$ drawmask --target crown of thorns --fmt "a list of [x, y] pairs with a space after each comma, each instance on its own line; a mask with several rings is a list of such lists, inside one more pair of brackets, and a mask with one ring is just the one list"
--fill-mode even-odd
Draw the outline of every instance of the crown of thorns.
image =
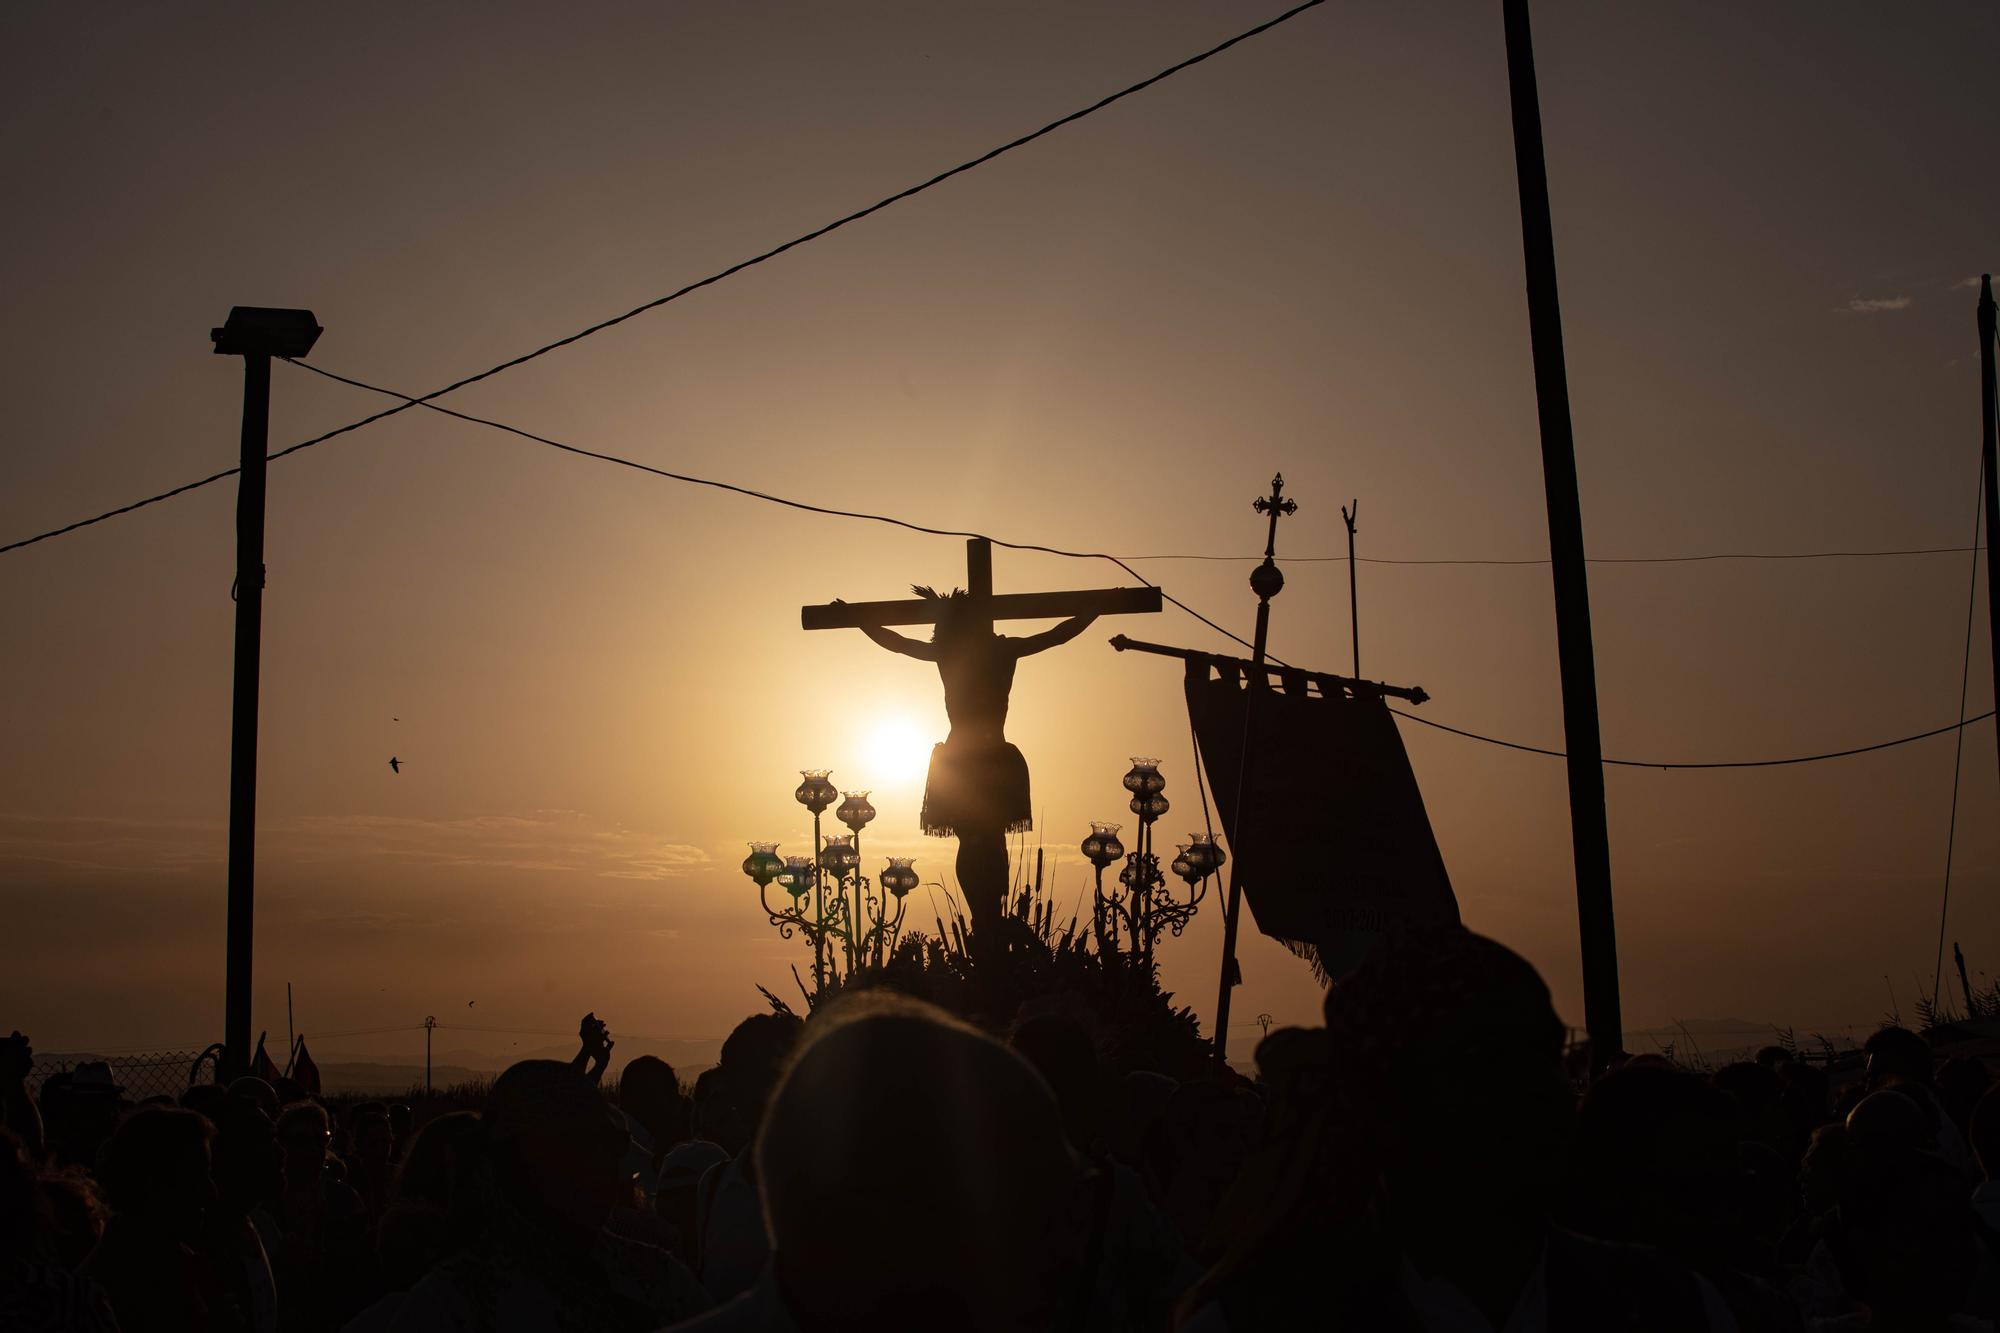
[[956, 600], [965, 598], [969, 595], [965, 589], [955, 587], [948, 593], [940, 593], [928, 585], [916, 585], [912, 584], [912, 592], [921, 598], [929, 600]]

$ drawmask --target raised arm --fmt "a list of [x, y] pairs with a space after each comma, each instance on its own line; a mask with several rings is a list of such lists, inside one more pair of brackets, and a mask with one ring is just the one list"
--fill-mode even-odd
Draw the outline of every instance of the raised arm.
[[1016, 657], [1025, 657], [1058, 646], [1075, 638], [1091, 625], [1097, 617], [1094, 613], [1073, 617], [1050, 629], [1037, 634], [1008, 640]]
[[[937, 661], [935, 647], [930, 643], [909, 638], [880, 626], [863, 624], [856, 626], [875, 643], [886, 650], [927, 662]], [[841, 604], [838, 598], [834, 604]]]

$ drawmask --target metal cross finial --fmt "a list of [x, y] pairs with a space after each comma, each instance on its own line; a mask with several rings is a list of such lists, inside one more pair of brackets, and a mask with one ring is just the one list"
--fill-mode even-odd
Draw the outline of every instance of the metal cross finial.
[[1296, 501], [1283, 496], [1284, 479], [1281, 472], [1273, 477], [1270, 497], [1260, 497], [1253, 502], [1253, 508], [1257, 513], [1270, 515], [1265, 554], [1266, 561], [1273, 559], [1277, 521], [1280, 517], [1296, 513], [1298, 506]]
[[[1298, 506], [1296, 501], [1283, 496], [1284, 480], [1281, 473], [1274, 475], [1270, 497], [1257, 498], [1252, 505], [1256, 512], [1269, 515], [1266, 546], [1263, 562], [1252, 572], [1250, 583], [1260, 602], [1260, 620], [1259, 641], [1261, 645], [1263, 620], [1269, 600], [1283, 589], [1284, 579], [1274, 561], [1276, 528], [1280, 517], [1296, 513]], [[1260, 646], [1255, 652], [1260, 661], [1263, 654]]]

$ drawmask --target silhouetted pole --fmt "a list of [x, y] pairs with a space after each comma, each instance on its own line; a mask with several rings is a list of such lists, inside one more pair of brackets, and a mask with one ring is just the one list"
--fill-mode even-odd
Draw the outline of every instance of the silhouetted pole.
[[[1996, 305], [1991, 286], [1991, 274], [1982, 275], [1977, 317], [1980, 341], [1982, 396], [1982, 464], [1984, 495], [1984, 528], [1987, 551], [1987, 579], [1989, 598], [1989, 630], [1996, 699], [2000, 699], [2000, 559], [1996, 559], [1996, 536], [2000, 534], [2000, 477], [1996, 477], [1996, 410], [1996, 369], [1995, 365]], [[1996, 725], [1996, 746], [2000, 748], [2000, 725]]]
[[[1215, 1025], [1215, 1051], [1218, 1062], [1225, 1062], [1232, 988], [1241, 982], [1236, 950], [1242, 891], [1240, 838], [1249, 818], [1245, 806], [1246, 794], [1251, 792], [1250, 712], [1258, 691], [1269, 688], [1262, 669], [1254, 669], [1245, 676], [1245, 719], [1244, 742], [1239, 761], [1235, 820], [1239, 846], [1234, 849], [1224, 919], [1224, 937]], [[1283, 474], [1273, 476], [1271, 496], [1253, 501], [1255, 512], [1268, 514], [1267, 543], [1263, 560], [1250, 577], [1250, 583], [1259, 600], [1253, 637], [1253, 660], [1256, 668], [1263, 667], [1267, 646], [1270, 600], [1282, 590], [1285, 580], [1273, 557], [1278, 518], [1297, 512], [1296, 501], [1283, 497]]]
[[1358, 626], [1358, 604], [1355, 542], [1358, 513], [1358, 497], [1351, 502], [1351, 507], [1343, 507], [1341, 511], [1348, 535], [1348, 560], [1350, 576], [1350, 611], [1353, 652], [1353, 674], [1356, 679], [1360, 679]]
[[256, 772], [270, 364], [273, 356], [305, 356], [321, 331], [310, 311], [235, 306], [224, 326], [210, 330], [216, 355], [242, 355], [245, 373], [237, 515], [237, 575], [233, 595], [236, 602], [226, 920], [225, 1045], [235, 1073], [248, 1070], [251, 1022]]
[[432, 1035], [437, 1024], [436, 1017], [427, 1015], [423, 1024], [426, 1034], [425, 1090], [427, 1098], [432, 1095]]
[[1584, 546], [1568, 395], [1546, 170], [1527, 0], [1503, 0], [1503, 7], [1531, 336], [1552, 562], [1586, 1019], [1594, 1068], [1599, 1069], [1622, 1048], [1622, 1034], [1607, 825]]

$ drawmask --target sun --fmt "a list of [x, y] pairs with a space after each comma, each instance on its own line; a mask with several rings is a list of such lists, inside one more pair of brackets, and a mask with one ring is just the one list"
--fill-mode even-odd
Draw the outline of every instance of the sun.
[[868, 779], [883, 786], [914, 785], [926, 776], [932, 746], [917, 725], [907, 717], [899, 714], [890, 714], [877, 718], [867, 731], [862, 748]]

